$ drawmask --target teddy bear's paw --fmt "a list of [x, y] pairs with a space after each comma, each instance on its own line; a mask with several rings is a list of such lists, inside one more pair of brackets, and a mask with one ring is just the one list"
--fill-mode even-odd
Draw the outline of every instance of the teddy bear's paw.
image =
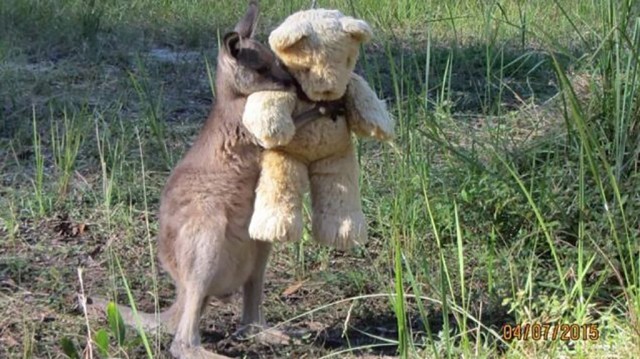
[[267, 149], [270, 149], [275, 147], [287, 145], [293, 138], [295, 134], [295, 126], [293, 122], [289, 121], [285, 121], [276, 128], [270, 128], [269, 131], [265, 131], [261, 136], [257, 137], [260, 145]]
[[283, 242], [299, 240], [302, 236], [303, 225], [301, 213], [290, 213], [284, 214], [280, 211], [274, 210], [260, 210], [256, 209], [253, 214], [249, 228], [249, 234], [251, 238], [264, 241], [273, 242]]
[[312, 230], [314, 239], [318, 242], [340, 250], [347, 250], [359, 245], [363, 245], [367, 239], [367, 230], [365, 217], [362, 211], [353, 211], [342, 214], [326, 214], [314, 215], [312, 223]]
[[295, 92], [292, 93], [284, 91], [262, 91], [253, 93], [248, 97], [243, 116], [242, 122], [249, 132], [255, 137], [259, 144], [267, 149], [288, 144], [292, 139], [295, 134], [296, 129], [292, 116], [293, 111], [297, 102], [297, 97]]

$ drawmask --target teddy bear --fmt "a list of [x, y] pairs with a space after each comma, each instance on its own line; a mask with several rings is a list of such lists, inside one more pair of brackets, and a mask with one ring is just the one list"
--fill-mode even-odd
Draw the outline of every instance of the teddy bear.
[[[264, 91], [250, 94], [243, 115], [243, 124], [264, 149], [261, 160], [261, 171], [257, 186], [253, 213], [249, 226], [249, 234], [253, 239], [273, 242], [298, 240], [302, 237], [303, 223], [303, 197], [310, 189], [312, 238], [317, 242], [344, 250], [363, 244], [367, 238], [367, 227], [361, 204], [359, 181], [359, 169], [352, 134], [384, 141], [392, 139], [394, 135], [394, 122], [386, 107], [364, 79], [354, 72], [360, 46], [371, 39], [373, 31], [365, 21], [344, 15], [339, 10], [312, 9], [296, 12], [270, 33], [268, 41], [272, 50], [296, 80], [298, 91]], [[342, 116], [320, 116], [297, 127], [294, 120], [295, 116], [313, 108], [322, 102], [342, 101], [345, 110]]]

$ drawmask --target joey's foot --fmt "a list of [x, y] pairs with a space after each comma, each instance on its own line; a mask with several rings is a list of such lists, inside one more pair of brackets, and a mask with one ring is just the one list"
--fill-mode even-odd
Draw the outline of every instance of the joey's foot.
[[346, 250], [365, 243], [367, 239], [367, 230], [365, 217], [362, 211], [353, 211], [344, 213], [334, 213], [314, 214], [312, 221], [312, 231], [314, 240], [319, 243], [341, 250]]
[[188, 346], [182, 343], [174, 341], [170, 348], [170, 352], [174, 358], [179, 359], [232, 359], [226, 356], [214, 353], [206, 350], [200, 346]]
[[237, 330], [233, 335], [233, 337], [239, 340], [254, 340], [261, 344], [274, 345], [284, 345], [294, 343], [295, 341], [291, 336], [280, 330], [266, 326], [264, 326], [253, 324], [248, 324]]
[[300, 211], [286, 212], [276, 208], [268, 208], [264, 206], [257, 206], [252, 217], [249, 228], [249, 234], [251, 238], [258, 240], [272, 242], [286, 242], [299, 240], [302, 236], [303, 225], [302, 216]]

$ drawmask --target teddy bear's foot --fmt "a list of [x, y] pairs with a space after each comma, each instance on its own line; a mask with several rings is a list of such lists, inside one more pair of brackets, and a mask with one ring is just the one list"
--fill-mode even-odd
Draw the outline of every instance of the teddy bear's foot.
[[324, 214], [314, 215], [312, 222], [312, 230], [314, 239], [318, 242], [340, 250], [346, 250], [358, 245], [364, 244], [367, 239], [367, 234], [366, 221], [362, 211], [353, 211], [342, 214]]
[[280, 211], [274, 210], [260, 210], [256, 209], [253, 214], [249, 228], [249, 234], [251, 238], [258, 240], [272, 242], [283, 242], [299, 240], [302, 236], [303, 224], [301, 213], [284, 214]]

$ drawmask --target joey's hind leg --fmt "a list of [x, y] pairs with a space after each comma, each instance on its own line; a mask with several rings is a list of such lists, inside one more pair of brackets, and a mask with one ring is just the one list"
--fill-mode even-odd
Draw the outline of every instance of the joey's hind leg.
[[176, 358], [192, 359], [197, 358], [208, 358], [212, 359], [221, 358], [227, 358], [227, 357], [206, 351], [201, 345], [199, 327], [202, 311], [206, 302], [206, 292], [203, 283], [195, 283], [191, 282], [185, 286], [189, 294], [185, 300], [185, 306], [172, 343], [170, 349], [171, 354]]
[[211, 242], [224, 240], [226, 222], [225, 218], [220, 218], [201, 220], [195, 218], [184, 225], [179, 235], [182, 237], [179, 243], [184, 244], [188, 248], [176, 248], [180, 255], [177, 256], [181, 274], [180, 285], [185, 294], [182, 311], [170, 349], [171, 354], [176, 358], [190, 359], [195, 358], [227, 358], [227, 357], [206, 351], [201, 345], [200, 326], [200, 321], [203, 310], [208, 300], [208, 294], [212, 278], [215, 274], [215, 253], [213, 254], [207, 249]]
[[251, 276], [243, 286], [243, 308], [241, 326], [239, 330], [234, 335], [241, 338], [256, 335], [255, 339], [262, 343], [275, 344], [284, 344], [289, 342], [291, 338], [284, 333], [278, 330], [269, 328], [265, 320], [262, 307], [264, 284], [264, 278], [269, 256], [272, 248], [272, 244], [268, 242], [255, 241], [257, 253], [253, 271]]
[[263, 152], [261, 165], [262, 169], [256, 190], [256, 196], [254, 209], [249, 228], [249, 233], [252, 239], [270, 242], [279, 241], [292, 241], [299, 240], [302, 236], [303, 225], [302, 214], [302, 197], [308, 186], [308, 173], [306, 165], [286, 154], [276, 150], [267, 150]]
[[340, 154], [312, 163], [309, 168], [311, 188], [312, 216], [312, 229], [314, 241], [340, 249], [348, 249], [357, 244], [363, 244], [367, 237], [366, 221], [362, 210], [360, 197], [358, 164], [353, 147], [350, 147]]
[[248, 280], [243, 285], [243, 308], [241, 325], [255, 325], [262, 326], [266, 324], [263, 313], [262, 306], [265, 273], [272, 247], [272, 243], [257, 241], [254, 244], [256, 248], [256, 255], [252, 273]]

